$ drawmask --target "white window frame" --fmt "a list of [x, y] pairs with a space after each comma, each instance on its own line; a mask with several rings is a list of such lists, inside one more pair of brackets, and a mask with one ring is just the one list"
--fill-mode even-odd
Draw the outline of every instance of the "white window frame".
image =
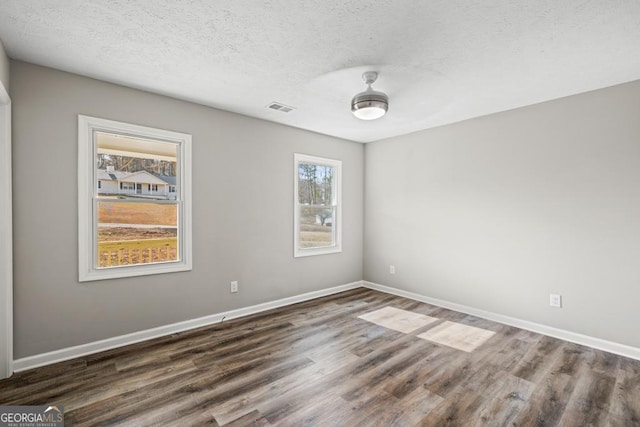
[[[329, 254], [342, 252], [342, 161], [298, 153], [294, 153], [294, 257], [302, 257]], [[335, 244], [331, 246], [312, 248], [302, 248], [299, 246], [300, 228], [300, 209], [302, 205], [299, 202], [299, 196], [298, 192], [299, 182], [298, 183], [299, 173], [298, 171], [300, 163], [309, 163], [334, 167], [335, 172], [332, 193], [333, 200], [332, 204], [335, 208], [335, 215], [334, 222], [332, 226], [335, 234]]]
[[[78, 115], [78, 214], [79, 236], [79, 282], [148, 275], [192, 270], [191, 177], [191, 135], [88, 116]], [[178, 178], [177, 188], [180, 199], [178, 205], [178, 261], [149, 264], [141, 264], [97, 269], [97, 209], [95, 201], [97, 197], [96, 144], [94, 134], [98, 131], [176, 143], [179, 180]]]

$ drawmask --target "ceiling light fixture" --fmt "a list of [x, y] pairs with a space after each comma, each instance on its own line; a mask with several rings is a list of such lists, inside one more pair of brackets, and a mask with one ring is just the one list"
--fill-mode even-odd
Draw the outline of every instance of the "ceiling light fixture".
[[364, 81], [369, 87], [363, 92], [356, 94], [351, 101], [351, 111], [356, 117], [362, 120], [373, 120], [384, 116], [388, 109], [389, 102], [388, 97], [385, 93], [373, 90], [371, 86], [376, 80], [378, 76], [378, 73], [373, 71], [368, 71], [363, 73], [362, 77]]

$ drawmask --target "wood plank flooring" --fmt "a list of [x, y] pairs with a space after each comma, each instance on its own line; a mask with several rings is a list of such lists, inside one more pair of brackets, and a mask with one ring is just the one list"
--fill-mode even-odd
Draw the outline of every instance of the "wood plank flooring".
[[[183, 333], [23, 372], [0, 382], [0, 405], [63, 404], [67, 425], [87, 426], [102, 425], [146, 426], [176, 425], [247, 426], [620, 426], [640, 426], [640, 362], [626, 358], [407, 299], [362, 288]], [[474, 351], [466, 352], [422, 339], [417, 336], [448, 321], [496, 332]], [[398, 332], [357, 317], [389, 306], [439, 319], [409, 333]]]

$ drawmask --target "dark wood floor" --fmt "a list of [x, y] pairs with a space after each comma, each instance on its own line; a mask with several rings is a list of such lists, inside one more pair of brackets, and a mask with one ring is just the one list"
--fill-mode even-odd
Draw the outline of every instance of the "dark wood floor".
[[[180, 334], [20, 373], [0, 382], [0, 405], [63, 404], [67, 425], [229, 425], [338, 426], [385, 425], [464, 426], [640, 426], [640, 362], [418, 302], [365, 289], [355, 290]], [[479, 349], [469, 353], [419, 339], [417, 335], [441, 323], [444, 319], [497, 332]], [[356, 318], [387, 305], [442, 319], [406, 335]]]

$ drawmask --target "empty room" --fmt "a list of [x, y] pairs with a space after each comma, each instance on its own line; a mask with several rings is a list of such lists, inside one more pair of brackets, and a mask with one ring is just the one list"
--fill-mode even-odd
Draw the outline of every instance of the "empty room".
[[640, 3], [634, 0], [594, 1], [248, 1], [0, 0], [0, 426], [640, 426]]

